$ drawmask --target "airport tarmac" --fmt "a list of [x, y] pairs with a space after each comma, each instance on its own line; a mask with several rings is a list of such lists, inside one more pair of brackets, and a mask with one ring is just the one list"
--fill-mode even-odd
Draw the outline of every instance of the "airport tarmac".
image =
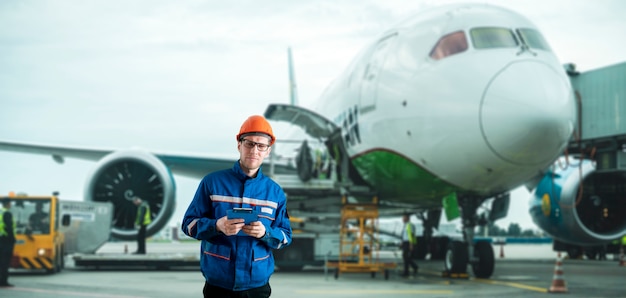
[[[277, 298], [297, 297], [302, 298], [323, 297], [328, 298], [351, 297], [500, 297], [534, 297], [552, 294], [546, 291], [552, 285], [557, 254], [551, 251], [551, 245], [521, 244], [493, 248], [497, 255], [495, 271], [491, 279], [476, 279], [471, 277], [466, 279], [452, 279], [441, 277], [442, 261], [419, 261], [420, 271], [415, 277], [401, 278], [398, 271], [392, 271], [387, 281], [382, 274], [373, 277], [368, 273], [345, 273], [335, 279], [332, 272], [325, 272], [324, 268], [308, 268], [301, 272], [276, 272], [271, 279], [272, 297]], [[198, 268], [187, 268], [164, 270], [156, 270], [152, 268], [114, 269], [99, 270], [75, 267], [68, 259], [67, 267], [60, 273], [51, 275], [40, 273], [12, 272], [10, 282], [14, 284], [14, 288], [0, 288], [0, 297], [99, 297], [114, 298], [145, 297], [202, 297], [203, 278]], [[619, 265], [619, 261], [610, 256], [607, 261], [573, 260], [564, 259], [562, 263], [563, 276], [568, 297], [626, 297], [626, 267]], [[197, 243], [185, 244], [168, 244], [148, 243], [149, 253], [157, 254], [170, 251], [174, 248], [198, 250]], [[117, 243], [103, 247], [104, 251], [128, 248], [129, 244]], [[499, 257], [501, 247], [504, 258]]]

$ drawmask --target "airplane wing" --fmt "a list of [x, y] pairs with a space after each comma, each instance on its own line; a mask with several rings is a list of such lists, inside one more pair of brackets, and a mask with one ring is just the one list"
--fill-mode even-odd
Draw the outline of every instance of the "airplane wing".
[[[66, 158], [73, 158], [94, 161], [98, 161], [110, 154], [121, 150], [115, 149], [99, 149], [80, 147], [74, 147], [55, 145], [50, 145], [9, 141], [0, 141], [0, 150], [24, 153], [29, 153], [47, 155], [51, 155], [54, 161], [62, 164]], [[159, 159], [169, 168], [172, 173], [190, 177], [202, 177], [208, 173], [213, 171], [230, 168], [236, 160], [235, 158], [222, 158], [176, 154], [172, 154], [149, 152]], [[288, 170], [284, 165], [276, 165], [276, 172], [281, 173]]]
[[266, 110], [264, 115], [267, 119], [288, 122], [298, 126], [305, 130], [310, 136], [317, 138], [327, 138], [334, 132], [340, 128], [337, 125], [327, 119], [323, 116], [305, 108], [287, 104], [270, 104]]
[[41, 144], [5, 141], [0, 141], [0, 150], [5, 151], [11, 151], [15, 152], [51, 155], [56, 162], [60, 163], [64, 163], [64, 157], [68, 157], [96, 161], [100, 159], [104, 156], [114, 151], [114, 150], [91, 149], [83, 148], [75, 148], [63, 146], [45, 145]]

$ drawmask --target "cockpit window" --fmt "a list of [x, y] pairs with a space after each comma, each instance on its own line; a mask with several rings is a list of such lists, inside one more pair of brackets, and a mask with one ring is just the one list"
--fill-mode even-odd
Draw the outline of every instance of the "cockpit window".
[[541, 33], [536, 30], [532, 29], [523, 28], [517, 30], [519, 34], [525, 43], [532, 49], [538, 49], [547, 51], [551, 51], [549, 46], [541, 34]]
[[483, 28], [474, 28], [470, 30], [470, 34], [474, 48], [478, 49], [499, 48], [516, 47], [518, 46], [518, 42], [514, 34], [510, 29], [504, 28], [488, 27]]
[[468, 46], [464, 31], [458, 31], [446, 35], [441, 38], [437, 43], [430, 53], [430, 57], [436, 60], [439, 60], [444, 58], [467, 50]]

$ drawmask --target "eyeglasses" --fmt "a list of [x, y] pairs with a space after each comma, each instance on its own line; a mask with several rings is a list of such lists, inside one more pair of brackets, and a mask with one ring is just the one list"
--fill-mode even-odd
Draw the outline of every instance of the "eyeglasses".
[[261, 143], [254, 142], [246, 139], [242, 139], [241, 142], [244, 146], [245, 147], [249, 149], [253, 149], [255, 146], [259, 151], [263, 152], [267, 151], [269, 149], [270, 145]]

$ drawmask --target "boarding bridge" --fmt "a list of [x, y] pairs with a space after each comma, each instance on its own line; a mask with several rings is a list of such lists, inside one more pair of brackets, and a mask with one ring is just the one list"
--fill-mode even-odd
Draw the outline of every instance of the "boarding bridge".
[[[577, 123], [574, 134], [568, 145], [567, 154], [595, 161], [596, 168], [594, 173], [584, 179], [590, 184], [581, 184], [581, 189], [591, 189], [595, 198], [592, 202], [593, 206], [598, 206], [602, 204], [604, 212], [620, 213], [614, 209], [623, 208], [626, 189], [624, 182], [626, 175], [626, 62], [608, 66], [584, 72], [578, 72], [573, 64], [566, 64], [565, 68], [570, 78], [577, 105]], [[555, 251], [566, 251], [570, 258], [578, 258], [584, 253], [588, 259], [596, 259], [607, 253], [616, 253], [615, 245], [582, 246], [565, 243], [555, 239], [552, 246]], [[594, 182], [599, 182], [599, 186]]]
[[578, 154], [597, 161], [597, 171], [626, 171], [626, 112], [626, 62], [584, 72], [578, 72], [573, 64], [567, 64], [566, 69], [571, 81], [577, 104], [577, 124], [574, 135], [568, 146], [568, 153], [573, 154]]

